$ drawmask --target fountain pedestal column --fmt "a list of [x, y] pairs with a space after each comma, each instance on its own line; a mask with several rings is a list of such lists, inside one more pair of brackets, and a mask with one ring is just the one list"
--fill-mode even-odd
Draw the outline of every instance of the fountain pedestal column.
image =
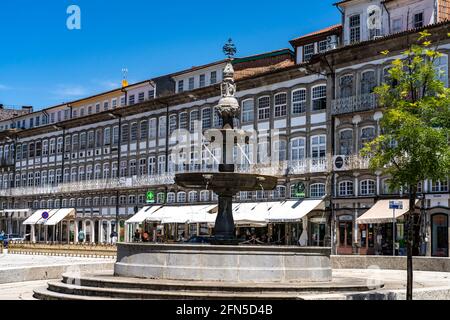
[[233, 196], [231, 192], [221, 192], [218, 196], [218, 213], [215, 224], [214, 234], [214, 238], [213, 242], [223, 244], [231, 244], [236, 242], [235, 237], [235, 229], [233, 216], [232, 211], [232, 196]]

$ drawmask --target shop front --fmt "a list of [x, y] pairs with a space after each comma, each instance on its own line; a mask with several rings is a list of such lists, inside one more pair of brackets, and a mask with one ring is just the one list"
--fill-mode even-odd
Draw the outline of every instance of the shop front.
[[449, 230], [448, 215], [443, 213], [436, 213], [431, 215], [431, 255], [434, 257], [449, 257], [449, 236], [448, 238]]
[[[409, 201], [404, 199], [396, 199], [398, 200], [380, 200], [374, 204], [371, 208], [358, 218], [356, 220], [360, 236], [360, 254], [375, 255], [406, 255], [404, 224], [404, 216], [409, 210]], [[391, 209], [389, 203], [393, 201], [397, 203], [401, 203], [400, 209]]]

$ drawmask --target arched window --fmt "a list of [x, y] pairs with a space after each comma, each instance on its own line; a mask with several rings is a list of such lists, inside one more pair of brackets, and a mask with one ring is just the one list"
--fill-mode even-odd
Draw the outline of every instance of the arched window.
[[160, 204], [164, 203], [165, 201], [165, 193], [158, 193], [157, 196], [157, 203]]
[[360, 86], [361, 84], [360, 90], [362, 95], [367, 94], [369, 94], [373, 92], [375, 87], [376, 87], [376, 82], [375, 71], [371, 70], [362, 72]]
[[242, 102], [242, 111], [241, 109], [242, 117], [242, 122], [244, 123], [253, 122], [254, 120], [254, 100], [252, 99], [247, 99]]
[[273, 191], [273, 198], [276, 199], [282, 199], [286, 197], [286, 187], [284, 186], [278, 186], [277, 185], [276, 190]]
[[353, 130], [351, 129], [346, 129], [339, 132], [339, 154], [342, 155], [351, 155], [353, 152]]
[[306, 110], [306, 89], [297, 89], [299, 90], [294, 90], [292, 93], [292, 114], [296, 115], [299, 114], [304, 113]]
[[206, 108], [202, 109], [202, 129], [210, 129], [211, 127], [211, 108]]
[[169, 134], [172, 134], [177, 128], [177, 115], [170, 115], [169, 120]]
[[189, 194], [189, 201], [190, 203], [197, 202], [198, 200], [198, 193], [195, 191], [190, 191]]
[[209, 191], [205, 190], [204, 190], [200, 192], [200, 201], [203, 202], [207, 202], [209, 201], [210, 193]]
[[353, 75], [345, 75], [341, 77], [340, 78], [339, 82], [340, 98], [347, 98], [353, 96]]
[[370, 127], [366, 127], [361, 129], [360, 148], [362, 148], [366, 145], [365, 144], [371, 141], [375, 138], [375, 128], [371, 126]]
[[362, 180], [360, 183], [360, 195], [374, 195], [375, 193], [375, 181], [373, 180]]
[[177, 197], [177, 202], [180, 203], [186, 203], [186, 193], [184, 192], [178, 192]]
[[285, 93], [279, 93], [274, 96], [274, 111], [275, 117], [281, 117], [286, 116], [287, 112], [287, 94]]
[[351, 181], [343, 181], [339, 183], [339, 196], [352, 196], [354, 193], [353, 182]]
[[315, 111], [322, 110], [326, 109], [327, 96], [326, 91], [326, 85], [318, 85], [320, 86], [313, 87], [312, 90], [312, 110]]
[[305, 157], [305, 138], [293, 138], [290, 143], [291, 147], [290, 157], [292, 161], [296, 161], [303, 160]]
[[269, 119], [270, 117], [270, 97], [268, 96], [264, 96], [266, 97], [260, 97], [258, 100], [258, 119], [261, 120]]
[[325, 184], [321, 183], [315, 183], [317, 184], [312, 184], [310, 187], [310, 197], [313, 198], [319, 198], [325, 196]]
[[169, 192], [167, 195], [167, 203], [175, 203], [176, 198], [176, 194], [173, 192]]

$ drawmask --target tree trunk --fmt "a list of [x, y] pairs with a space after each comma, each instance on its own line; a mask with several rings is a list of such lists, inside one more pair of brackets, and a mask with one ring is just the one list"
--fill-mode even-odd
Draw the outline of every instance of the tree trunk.
[[416, 194], [416, 189], [410, 191], [409, 196], [409, 212], [407, 218], [407, 242], [406, 240], [407, 248], [407, 287], [406, 300], [413, 300], [412, 294], [413, 290], [413, 259], [414, 225], [415, 206]]

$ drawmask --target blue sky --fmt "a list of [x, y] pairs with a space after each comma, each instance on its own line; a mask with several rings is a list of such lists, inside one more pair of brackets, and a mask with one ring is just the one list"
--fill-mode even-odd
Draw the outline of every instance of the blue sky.
[[[232, 0], [223, 1], [205, 0], [185, 1], [180, 0], [162, 1], [140, 0], [114, 1], [97, 0], [15, 0], [13, 1], [0, 1], [0, 103], [13, 106], [32, 105], [36, 109], [47, 107], [116, 88], [120, 86], [122, 68], [129, 68], [128, 78], [131, 83], [218, 60], [224, 58], [221, 49], [228, 38], [232, 37], [238, 49], [238, 57], [289, 47], [289, 39], [341, 22], [339, 12], [332, 6], [333, 0], [320, 0], [316, 1], [296, 0], [275, 1], [271, 0], [238, 1]], [[67, 7], [74, 4], [81, 8], [81, 30], [67, 30]]]

